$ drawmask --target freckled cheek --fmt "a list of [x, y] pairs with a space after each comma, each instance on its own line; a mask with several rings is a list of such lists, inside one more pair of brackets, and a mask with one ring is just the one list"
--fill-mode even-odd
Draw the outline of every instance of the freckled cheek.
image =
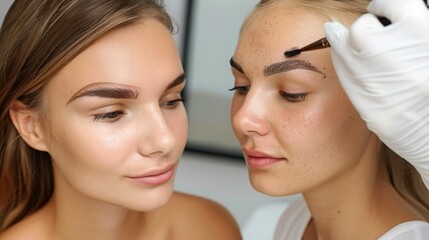
[[324, 112], [317, 109], [311, 110], [306, 109], [306, 110], [283, 113], [282, 115], [275, 117], [282, 122], [275, 125], [281, 126], [281, 135], [286, 139], [290, 139], [291, 143], [297, 143], [306, 142], [310, 139], [316, 135], [318, 135], [323, 126], [325, 120], [326, 120]]
[[305, 161], [312, 159], [312, 161], [317, 159], [321, 155], [329, 150], [332, 146], [333, 142], [339, 133], [346, 130], [338, 128], [337, 121], [341, 117], [337, 110], [335, 102], [326, 101], [318, 101], [324, 104], [312, 104], [304, 107], [298, 108], [293, 112], [283, 112], [282, 116], [278, 117], [283, 121], [276, 125], [281, 126], [280, 133], [281, 145], [285, 147], [287, 152], [292, 159], [301, 158], [305, 155]]
[[289, 130], [290, 134], [291, 144], [295, 150], [303, 151], [314, 156], [311, 158], [320, 158], [320, 156], [324, 156], [328, 158], [333, 158], [341, 152], [347, 152], [353, 144], [354, 139], [367, 129], [360, 119], [359, 116], [352, 106], [346, 101], [325, 101], [323, 105], [317, 106], [310, 111], [307, 111], [293, 121], [295, 129]]
[[327, 111], [318, 108], [311, 111], [307, 111], [300, 113], [296, 113], [294, 116], [288, 115], [283, 116], [285, 120], [282, 125], [281, 145], [287, 156], [289, 161], [294, 167], [291, 174], [297, 178], [303, 183], [317, 179], [317, 176], [324, 176], [330, 168], [331, 162], [337, 147], [333, 126], [330, 122], [333, 116]]

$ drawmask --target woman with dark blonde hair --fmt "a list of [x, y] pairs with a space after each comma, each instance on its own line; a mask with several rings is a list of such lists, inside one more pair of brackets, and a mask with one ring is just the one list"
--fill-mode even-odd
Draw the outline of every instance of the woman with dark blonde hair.
[[177, 49], [171, 35], [172, 23], [161, 2], [153, 0], [16, 0], [4, 20], [0, 36], [0, 239], [121, 239], [241, 239], [236, 223], [226, 209], [209, 200], [173, 191], [173, 180], [187, 137], [187, 119], [181, 96], [185, 83], [185, 78]]
[[275, 232], [275, 238], [284, 240], [309, 239], [349, 240], [354, 239], [392, 239], [396, 240], [429, 239], [429, 194], [418, 173], [410, 164], [390, 150], [366, 125], [347, 97], [338, 79], [332, 63], [329, 49], [322, 49], [305, 52], [289, 58], [283, 53], [287, 50], [302, 47], [324, 37], [324, 22], [337, 21], [347, 26], [365, 12], [369, 1], [363, 0], [344, 1], [340, 0], [264, 0], [259, 3], [243, 24], [236, 49], [231, 61], [232, 70], [235, 80], [233, 88], [235, 92], [231, 109], [231, 120], [235, 134], [242, 147], [248, 168], [251, 184], [258, 191], [273, 196], [283, 196], [301, 193], [301, 197], [289, 205], [279, 219]]

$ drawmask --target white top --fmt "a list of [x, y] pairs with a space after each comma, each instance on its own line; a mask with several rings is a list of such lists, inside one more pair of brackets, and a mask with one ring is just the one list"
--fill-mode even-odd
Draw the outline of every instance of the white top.
[[[274, 240], [298, 240], [302, 239], [303, 234], [311, 218], [311, 215], [304, 199], [301, 197], [290, 204], [283, 212], [277, 224], [274, 235]], [[399, 224], [381, 236], [378, 240], [429, 240], [429, 223], [421, 221], [411, 221]]]

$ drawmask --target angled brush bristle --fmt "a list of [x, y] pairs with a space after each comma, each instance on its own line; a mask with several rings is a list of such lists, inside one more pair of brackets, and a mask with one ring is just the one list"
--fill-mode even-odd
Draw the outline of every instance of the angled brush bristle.
[[289, 50], [284, 53], [284, 55], [288, 58], [293, 57], [297, 55], [301, 54], [301, 50], [299, 49], [292, 49], [294, 50]]

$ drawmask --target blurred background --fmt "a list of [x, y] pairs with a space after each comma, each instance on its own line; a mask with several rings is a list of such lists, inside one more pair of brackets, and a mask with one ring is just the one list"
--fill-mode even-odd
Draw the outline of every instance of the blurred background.
[[[258, 1], [254, 0], [218, 0], [214, 1], [204, 0], [165, 0], [166, 5], [178, 28], [174, 36], [181, 55], [187, 78], [187, 84], [184, 94], [189, 121], [189, 140], [177, 174], [175, 186], [177, 191], [187, 192], [214, 200], [225, 206], [234, 216], [245, 234], [257, 239], [257, 235], [266, 236], [258, 239], [268, 239], [265, 232], [271, 231], [282, 209], [294, 197], [269, 197], [254, 191], [248, 180], [247, 171], [239, 146], [234, 137], [230, 125], [229, 114], [230, 102], [233, 94], [227, 90], [233, 86], [233, 79], [229, 64], [229, 60], [233, 54], [238, 38], [238, 34], [242, 21]], [[14, 0], [0, 0], [0, 23], [13, 1]]]

